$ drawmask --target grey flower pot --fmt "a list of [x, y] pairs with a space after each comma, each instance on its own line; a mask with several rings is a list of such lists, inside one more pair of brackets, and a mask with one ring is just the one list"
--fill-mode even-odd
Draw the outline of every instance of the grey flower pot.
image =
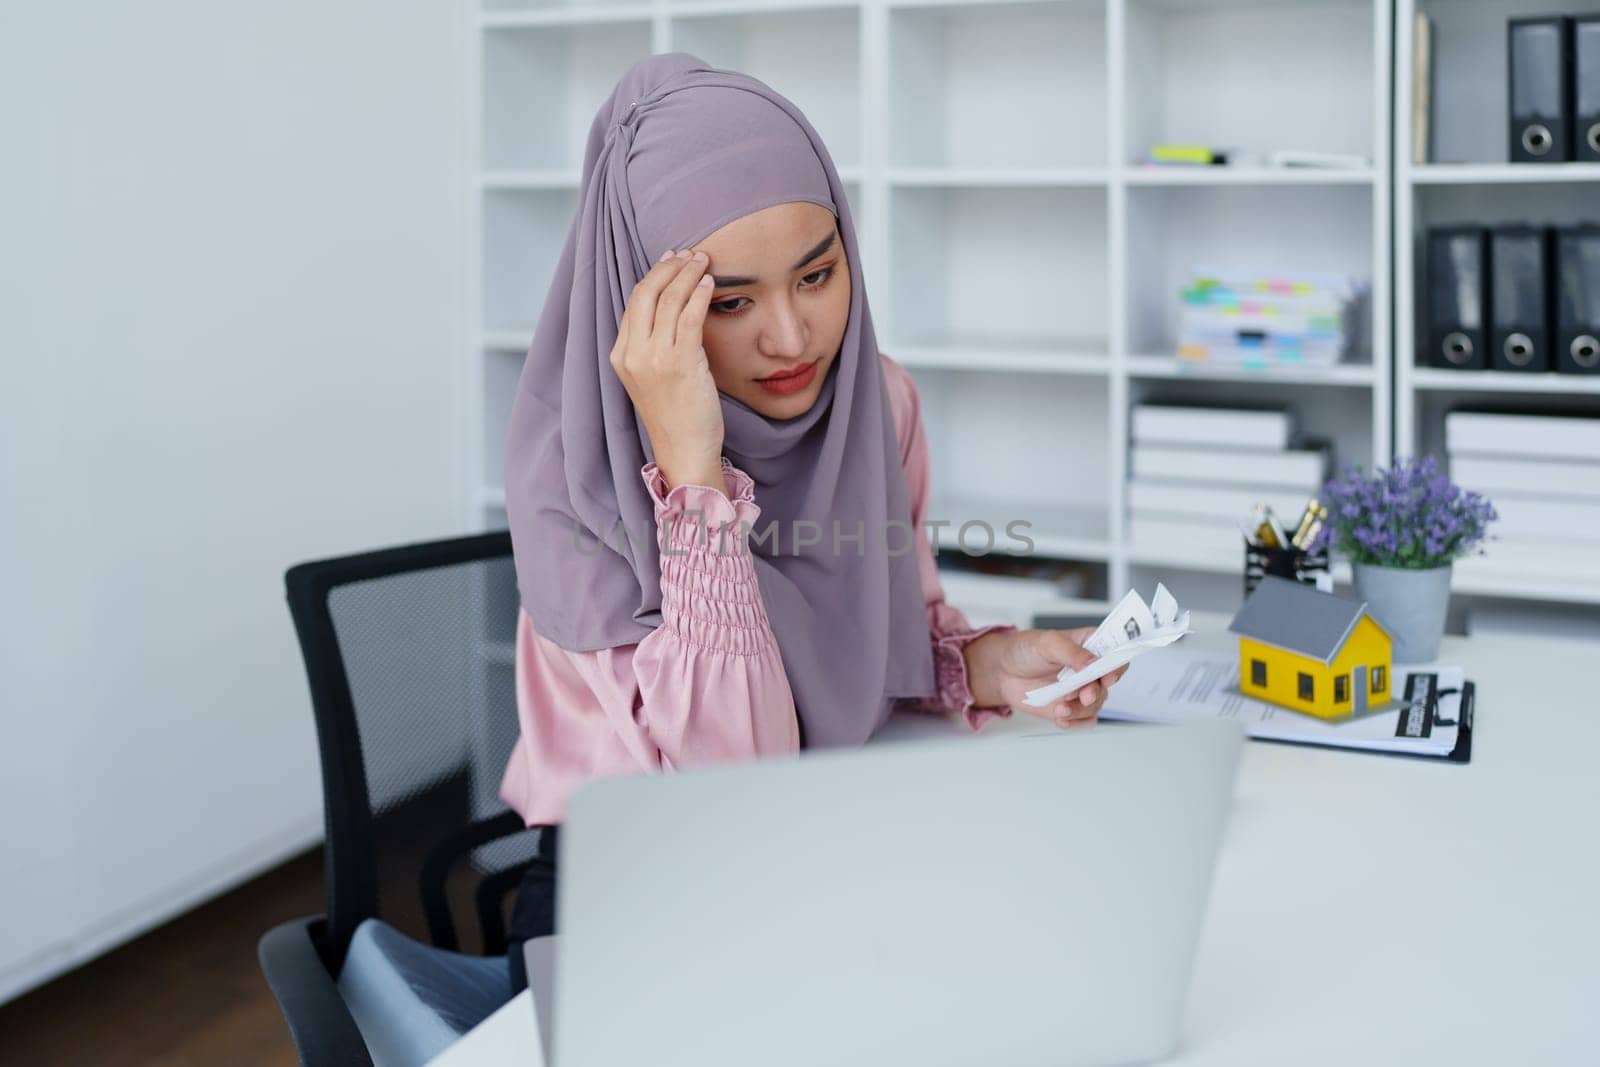
[[1446, 620], [1453, 564], [1425, 570], [1414, 570], [1359, 563], [1352, 565], [1355, 597], [1366, 602], [1369, 613], [1391, 635], [1393, 660], [1398, 663], [1428, 663], [1436, 659]]

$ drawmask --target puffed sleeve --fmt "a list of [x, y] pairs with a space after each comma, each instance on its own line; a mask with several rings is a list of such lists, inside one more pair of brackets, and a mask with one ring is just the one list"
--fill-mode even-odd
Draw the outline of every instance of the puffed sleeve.
[[758, 586], [747, 538], [760, 513], [750, 477], [722, 458], [726, 492], [689, 483], [667, 490], [665, 478], [653, 462], [640, 471], [653, 501], [660, 555], [663, 624], [633, 646], [603, 650], [587, 669], [612, 724], [645, 766], [667, 769], [799, 750], [799, 737], [794, 700]]
[[653, 462], [640, 471], [652, 497], [661, 557], [662, 624], [637, 643], [590, 651], [568, 651], [535, 632], [525, 611], [519, 617], [515, 663], [519, 733], [499, 795], [532, 826], [560, 823], [572, 792], [587, 779], [798, 753], [799, 737], [794, 700], [760, 593], [746, 538], [759, 515], [750, 478], [723, 459], [726, 493], [706, 486], [680, 485], [669, 491]]

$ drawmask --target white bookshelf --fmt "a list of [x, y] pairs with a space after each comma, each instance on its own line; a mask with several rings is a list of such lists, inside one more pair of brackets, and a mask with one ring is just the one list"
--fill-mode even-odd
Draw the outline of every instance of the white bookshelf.
[[[1507, 161], [1506, 19], [1554, 12], [1577, 14], [1600, 12], [1600, 0], [1575, 0], [1554, 6], [1534, 0], [1396, 0], [1393, 254], [1395, 285], [1395, 437], [1397, 453], [1444, 455], [1443, 416], [1455, 407], [1489, 407], [1510, 412], [1600, 415], [1600, 376], [1461, 371], [1418, 366], [1424, 304], [1422, 243], [1428, 227], [1458, 224], [1560, 224], [1600, 220], [1600, 163], [1517, 164]], [[1600, 567], [1584, 563], [1580, 551], [1555, 548], [1537, 562], [1526, 553], [1506, 553], [1498, 560], [1490, 555], [1458, 562], [1453, 588], [1459, 599], [1490, 598], [1600, 605]], [[1428, 163], [1412, 162], [1413, 18], [1420, 11], [1432, 18], [1434, 43], [1432, 108], [1433, 150]]]
[[1577, 163], [1538, 164], [1536, 172], [1530, 172], [1530, 165], [1503, 162], [1471, 164], [1428, 163], [1417, 165], [1406, 164], [1410, 184], [1414, 187], [1441, 185], [1525, 185], [1544, 186], [1600, 182], [1600, 163]]
[[[933, 518], [1031, 521], [1035, 553], [1083, 561], [1097, 577], [1094, 598], [1163, 579], [1187, 605], [1227, 609], [1239, 600], [1242, 545], [1129, 545], [1124, 540], [1130, 406], [1149, 399], [1284, 403], [1306, 431], [1332, 440], [1338, 459], [1386, 463], [1391, 453], [1390, 258], [1390, 0], [859, 0], [853, 3], [653, 0], [648, 3], [468, 3], [475, 34], [469, 191], [473, 221], [467, 337], [474, 524], [504, 524], [500, 453], [512, 386], [574, 206], [585, 126], [618, 73], [646, 53], [683, 49], [760, 77], [799, 103], [825, 138], [846, 181], [881, 349], [910, 367], [921, 389], [934, 469]], [[1357, 272], [1371, 283], [1370, 309], [1352, 363], [1261, 372], [1186, 364], [1174, 358], [1178, 287], [1192, 267]], [[1372, 162], [1359, 170], [1145, 169], [1137, 160], [1152, 141], [1216, 143], [1255, 153], [1285, 147], [1362, 155]]]

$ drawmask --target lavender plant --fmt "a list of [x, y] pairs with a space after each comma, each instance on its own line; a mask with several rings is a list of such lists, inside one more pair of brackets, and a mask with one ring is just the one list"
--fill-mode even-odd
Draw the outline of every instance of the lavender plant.
[[1313, 552], [1333, 546], [1353, 562], [1407, 569], [1426, 569], [1442, 566], [1464, 556], [1485, 554], [1482, 547], [1489, 523], [1499, 518], [1491, 502], [1479, 493], [1465, 491], [1451, 482], [1432, 457], [1396, 459], [1391, 467], [1365, 475], [1360, 465], [1349, 464], [1322, 488], [1321, 501], [1328, 509], [1328, 518], [1310, 547]]

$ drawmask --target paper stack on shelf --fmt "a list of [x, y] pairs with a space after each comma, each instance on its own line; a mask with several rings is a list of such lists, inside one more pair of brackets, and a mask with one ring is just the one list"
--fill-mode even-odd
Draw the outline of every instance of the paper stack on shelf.
[[1265, 165], [1270, 168], [1287, 168], [1357, 170], [1370, 167], [1372, 163], [1371, 159], [1360, 154], [1294, 149], [1277, 149], [1266, 154]]
[[1181, 359], [1263, 367], [1331, 365], [1342, 361], [1351, 350], [1366, 282], [1353, 275], [1322, 273], [1266, 275], [1240, 271], [1196, 271], [1181, 291], [1177, 354]]
[[1446, 446], [1452, 480], [1466, 490], [1482, 493], [1492, 501], [1500, 518], [1492, 525], [1486, 558], [1463, 560], [1469, 570], [1475, 567], [1535, 572], [1591, 583], [1600, 581], [1600, 569], [1592, 562], [1600, 553], [1600, 419], [1526, 414], [1498, 414], [1456, 411], [1445, 415]]
[[1252, 409], [1140, 404], [1132, 412], [1128, 540], [1138, 548], [1175, 559], [1215, 558], [1219, 565], [1242, 565], [1242, 540], [1239, 523], [1258, 502], [1285, 516], [1298, 515], [1326, 478], [1329, 451], [1324, 446], [1295, 448], [1295, 424], [1289, 409]]

